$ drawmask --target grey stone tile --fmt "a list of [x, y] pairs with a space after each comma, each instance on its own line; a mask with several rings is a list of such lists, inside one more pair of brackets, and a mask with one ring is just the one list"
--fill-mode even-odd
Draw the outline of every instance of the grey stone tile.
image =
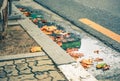
[[3, 68], [4, 67], [0, 67], [0, 78], [2, 78], [6, 77], [6, 74]]
[[50, 60], [41, 60], [37, 62], [37, 66], [44, 65], [53, 65], [52, 61]]
[[37, 80], [40, 81], [52, 81], [52, 77], [48, 77], [41, 80]]
[[26, 61], [29, 62], [37, 60], [39, 61], [40, 60], [45, 60], [49, 59], [48, 56], [44, 55], [45, 56], [34, 57], [30, 58], [26, 58]]
[[11, 65], [13, 65], [13, 60], [9, 60], [11, 61], [0, 61], [0, 66]]
[[15, 65], [8, 65], [3, 67], [5, 67], [5, 70], [7, 74], [7, 76], [18, 75], [18, 72], [16, 68], [15, 69]]
[[36, 75], [35, 75], [38, 80], [40, 80], [48, 78], [49, 76], [47, 72], [43, 72], [39, 73], [37, 71]]
[[19, 71], [19, 74], [22, 74], [31, 73], [30, 69], [27, 65], [27, 63], [21, 63], [19, 64], [15, 64], [18, 66], [16, 67]]
[[5, 78], [0, 78], [0, 81], [7, 81], [9, 79]]
[[64, 80], [66, 79], [56, 71], [49, 71], [50, 74], [49, 74], [52, 78], [53, 76], [53, 81], [66, 81], [68, 80]]
[[36, 81], [36, 79], [35, 79], [33, 74], [25, 74], [23, 75], [15, 76], [11, 76], [9, 79], [9, 81]]
[[42, 66], [31, 66], [32, 70], [32, 72], [43, 71], [56, 70], [54, 66], [49, 65], [46, 65]]
[[21, 63], [25, 63], [25, 59], [17, 59], [19, 60], [14, 60], [15, 64]]

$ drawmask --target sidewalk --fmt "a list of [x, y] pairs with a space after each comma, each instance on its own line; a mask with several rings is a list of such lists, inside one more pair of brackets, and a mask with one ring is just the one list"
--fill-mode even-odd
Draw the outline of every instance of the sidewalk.
[[[112, 79], [116, 79], [111, 76], [116, 75], [117, 78], [119, 78], [119, 74], [118, 70], [117, 72], [115, 71], [119, 69], [119, 63], [120, 61], [116, 59], [119, 59], [119, 55], [118, 57], [116, 57], [119, 53], [115, 51], [108, 47], [98, 40], [91, 36], [85, 33], [78, 28], [70, 24], [70, 27], [66, 26], [65, 24], [67, 23], [67, 24], [70, 23], [63, 19], [48, 11], [47, 12], [51, 14], [54, 21], [55, 20], [59, 20], [65, 23], [64, 25], [63, 26], [65, 25], [66, 28], [67, 29], [76, 31], [81, 33], [81, 35], [85, 35], [82, 38], [82, 44], [80, 49], [80, 53], [81, 52], [85, 54], [85, 58], [88, 57], [93, 57], [91, 58], [99, 57], [99, 56], [103, 58], [104, 59], [106, 63], [111, 64], [111, 70], [105, 72], [105, 73], [100, 70], [98, 70], [96, 71], [95, 67], [89, 68], [87, 72], [80, 64], [78, 60], [76, 64], [76, 61], [69, 56], [69, 55], [47, 36], [40, 31], [39, 32], [39, 28], [29, 20], [29, 18], [22, 19], [17, 21], [17, 23], [21, 25], [34, 40], [43, 48], [44, 52], [42, 52], [42, 56], [38, 51], [38, 53], [25, 55], [20, 55], [9, 57], [0, 57], [3, 58], [1, 62], [0, 75], [4, 77], [0, 77], [1, 80], [0, 81], [7, 81], [11, 80], [12, 77], [13, 79], [15, 81], [22, 80], [23, 81], [47, 81], [68, 81], [66, 80], [73, 81], [97, 81], [93, 76], [93, 75], [98, 78], [102, 81], [101, 79], [110, 81], [112, 80], [108, 80], [107, 77], [112, 77]], [[27, 6], [31, 6], [31, 4], [33, 8], [45, 10], [46, 12], [46, 10], [31, 0], [21, 0], [21, 1], [17, 3], [20, 4]], [[14, 76], [11, 70], [7, 70], [7, 67], [11, 65], [13, 65], [16, 71], [17, 71]], [[99, 50], [100, 54], [96, 54], [92, 52], [95, 50]], [[25, 67], [20, 67], [19, 64], [20, 64]], [[10, 60], [13, 63], [9, 64]], [[12, 58], [13, 57], [16, 59], [12, 60]], [[56, 74], [58, 78], [53, 78], [56, 77]], [[14, 79], [15, 77], [17, 79], [15, 80]], [[14, 10], [17, 11], [17, 9]], [[95, 65], [96, 64], [92, 65], [95, 66]], [[44, 59], [45, 56], [45, 61]], [[105, 58], [108, 57], [107, 59]], [[30, 59], [32, 60], [27, 60]], [[20, 62], [15, 62], [18, 61]], [[31, 77], [33, 78], [28, 78]], [[8, 66], [7, 64], [8, 62]], [[49, 67], [50, 65], [50, 69]], [[10, 76], [11, 74], [11, 78]]]
[[[0, 62], [0, 81], [65, 81], [69, 80], [69, 81], [73, 80], [74, 81], [78, 81], [82, 79], [80, 76], [81, 76], [81, 72], [79, 75], [77, 72], [78, 76], [74, 75], [74, 74], [76, 70], [80, 70], [84, 75], [83, 77], [85, 77], [84, 80], [89, 78], [90, 79], [94, 81], [97, 81], [93, 76], [88, 73], [81, 67], [77, 68], [75, 71], [73, 70], [75, 67], [73, 66], [75, 62], [76, 61], [72, 58], [60, 47], [47, 36], [40, 31], [39, 32], [39, 28], [35, 25], [27, 18], [23, 16], [23, 19], [19, 20], [18, 19], [16, 24], [16, 22], [13, 22], [9, 23], [10, 25], [19, 24], [23, 27], [32, 38], [43, 48], [44, 52], [42, 52], [42, 56], [39, 52], [36, 56], [36, 53], [31, 55], [30, 53], [28, 54], [24, 54], [18, 55], [20, 54], [8, 56], [2, 56]], [[68, 70], [67, 74], [66, 76], [64, 72], [65, 68]], [[16, 9], [13, 4], [14, 9], [13, 7], [14, 11], [15, 11], [19, 13], [17, 9]], [[68, 69], [67, 69], [69, 66], [71, 67]], [[70, 71], [72, 69], [69, 69], [72, 68], [73, 71]], [[88, 78], [86, 76], [90, 76]], [[72, 72], [72, 74], [70, 73]]]
[[0, 81], [67, 81], [63, 75], [61, 73], [55, 66], [54, 64], [47, 55], [43, 52], [42, 51], [42, 56], [32, 57], [17, 59], [10, 60], [0, 61]]
[[[3, 55], [1, 51], [0, 54], [1, 52], [0, 61], [0, 81], [67, 81], [67, 79], [65, 77], [55, 64], [49, 56], [48, 58], [48, 55], [44, 52], [29, 53], [17, 54], [13, 54], [13, 56], [11, 52], [10, 56], [8, 53]], [[15, 25], [18, 29], [18, 25], [20, 27], [19, 25], [23, 25], [18, 22], [19, 21], [21, 20], [9, 20], [8, 26], [9, 25], [11, 25], [11, 27], [15, 27]], [[13, 4], [13, 11], [16, 15], [17, 12], [19, 15], [18, 9], [17, 11]], [[12, 49], [15, 50], [21, 51], [16, 48], [17, 49]], [[12, 43], [14, 41], [11, 41], [11, 45]], [[23, 14], [22, 17], [23, 18], [24, 18]], [[22, 51], [24, 48], [21, 50]], [[13, 32], [12, 34], [14, 34]], [[23, 42], [25, 42], [24, 40]]]
[[[28, 35], [28, 37], [25, 30], [22, 30], [22, 26], [19, 25], [22, 25], [17, 22], [19, 21], [9, 21], [9, 29], [12, 29], [7, 31], [10, 33], [10, 37], [8, 33], [8, 36], [4, 41], [6, 40], [6, 45], [9, 45], [7, 49], [5, 51], [7, 52], [3, 52], [3, 50], [1, 50], [0, 53], [0, 81], [67, 81], [67, 79], [65, 77], [52, 60], [45, 52], [40, 52], [30, 53], [26, 53], [30, 51], [30, 48], [28, 47], [32, 46], [31, 47], [35, 45], [36, 46], [37, 44], [29, 38], [33, 38]], [[15, 46], [13, 45], [17, 45], [16, 48], [12, 48]], [[20, 42], [16, 41], [18, 40], [22, 41]], [[27, 47], [26, 45], [30, 45], [30, 46]], [[4, 49], [4, 46], [0, 46], [3, 48]], [[10, 40], [12, 41], [8, 41], [8, 39]], [[19, 32], [21, 32], [20, 33], [16, 33]], [[21, 54], [18, 54], [19, 52]], [[31, 42], [32, 44], [29, 43]], [[20, 34], [21, 33], [21, 37]], [[2, 43], [1, 45], [3, 45]], [[16, 52], [17, 54], [15, 54]], [[13, 32], [14, 31], [16, 32]], [[23, 33], [24, 32], [26, 33]], [[16, 39], [13, 39], [14, 38]]]

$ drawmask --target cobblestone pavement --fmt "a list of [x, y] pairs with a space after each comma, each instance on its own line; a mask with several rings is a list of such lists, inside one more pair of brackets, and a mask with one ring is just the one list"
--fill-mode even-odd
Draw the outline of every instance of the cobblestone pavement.
[[19, 59], [4, 61], [0, 61], [0, 81], [67, 81], [64, 77], [64, 75], [62, 75], [59, 69], [55, 67], [54, 63], [50, 60], [48, 56], [44, 55], [43, 56], [35, 57], [27, 58]]

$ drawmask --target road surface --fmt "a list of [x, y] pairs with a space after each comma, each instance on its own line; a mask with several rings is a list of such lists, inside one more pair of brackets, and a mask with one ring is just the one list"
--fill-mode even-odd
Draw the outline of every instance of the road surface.
[[[96, 0], [34, 0], [36, 1], [40, 4], [56, 13], [68, 20], [75, 25], [99, 39], [112, 48], [117, 49], [115, 50], [120, 51], [120, 22], [120, 5], [119, 7], [120, 1], [118, 0], [98, 0], [100, 1]], [[100, 30], [96, 30], [91, 27], [90, 26], [88, 22], [87, 24], [85, 23], [80, 21], [80, 19], [82, 19], [85, 18], [97, 24], [110, 31], [111, 31], [110, 34], [105, 33], [107, 34], [101, 33], [101, 31]], [[115, 34], [116, 35], [111, 34], [111, 32]], [[107, 31], [102, 31], [105, 32], [109, 32]], [[112, 36], [114, 37], [111, 37]], [[114, 39], [115, 38], [117, 39]]]

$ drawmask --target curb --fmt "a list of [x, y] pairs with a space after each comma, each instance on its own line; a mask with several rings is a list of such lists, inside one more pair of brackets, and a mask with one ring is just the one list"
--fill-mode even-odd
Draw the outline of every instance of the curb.
[[0, 57], [0, 61], [9, 60], [18, 59], [27, 58], [34, 57], [47, 55], [43, 52], [38, 52], [36, 53], [32, 53], [20, 54], [15, 55], [3, 56]]
[[[75, 60], [72, 59], [72, 57], [68, 56], [68, 54], [54, 42], [52, 40], [51, 41], [49, 37], [44, 34], [39, 30], [38, 29], [29, 19], [25, 18], [24, 20], [18, 20], [19, 24], [22, 25], [22, 26], [28, 33], [31, 37], [33, 37], [34, 40], [40, 45], [41, 45], [41, 46], [51, 59], [54, 61], [58, 68], [59, 68], [69, 81], [88, 81], [88, 79], [93, 81], [97, 81], [96, 78], [95, 78], [90, 74], [86, 71], [85, 72], [85, 68], [84, 70], [80, 64], [80, 67], [74, 67], [74, 64], [76, 64]], [[56, 50], [53, 48], [51, 48], [51, 45], [53, 45], [53, 47], [55, 47], [61, 51], [55, 51]], [[28, 24], [26, 26], [26, 23], [30, 23]], [[53, 52], [50, 51], [53, 50], [54, 50]], [[50, 45], [46, 44], [49, 43]], [[55, 55], [52, 54], [55, 53]], [[42, 39], [40, 38], [43, 37]], [[52, 49], [47, 49], [50, 48]], [[78, 72], [81, 71], [80, 73]], [[34, 30], [33, 28], [34, 26]], [[51, 42], [52, 44], [50, 44]], [[67, 72], [66, 70], [67, 68]], [[46, 39], [48, 40], [45, 40]]]

